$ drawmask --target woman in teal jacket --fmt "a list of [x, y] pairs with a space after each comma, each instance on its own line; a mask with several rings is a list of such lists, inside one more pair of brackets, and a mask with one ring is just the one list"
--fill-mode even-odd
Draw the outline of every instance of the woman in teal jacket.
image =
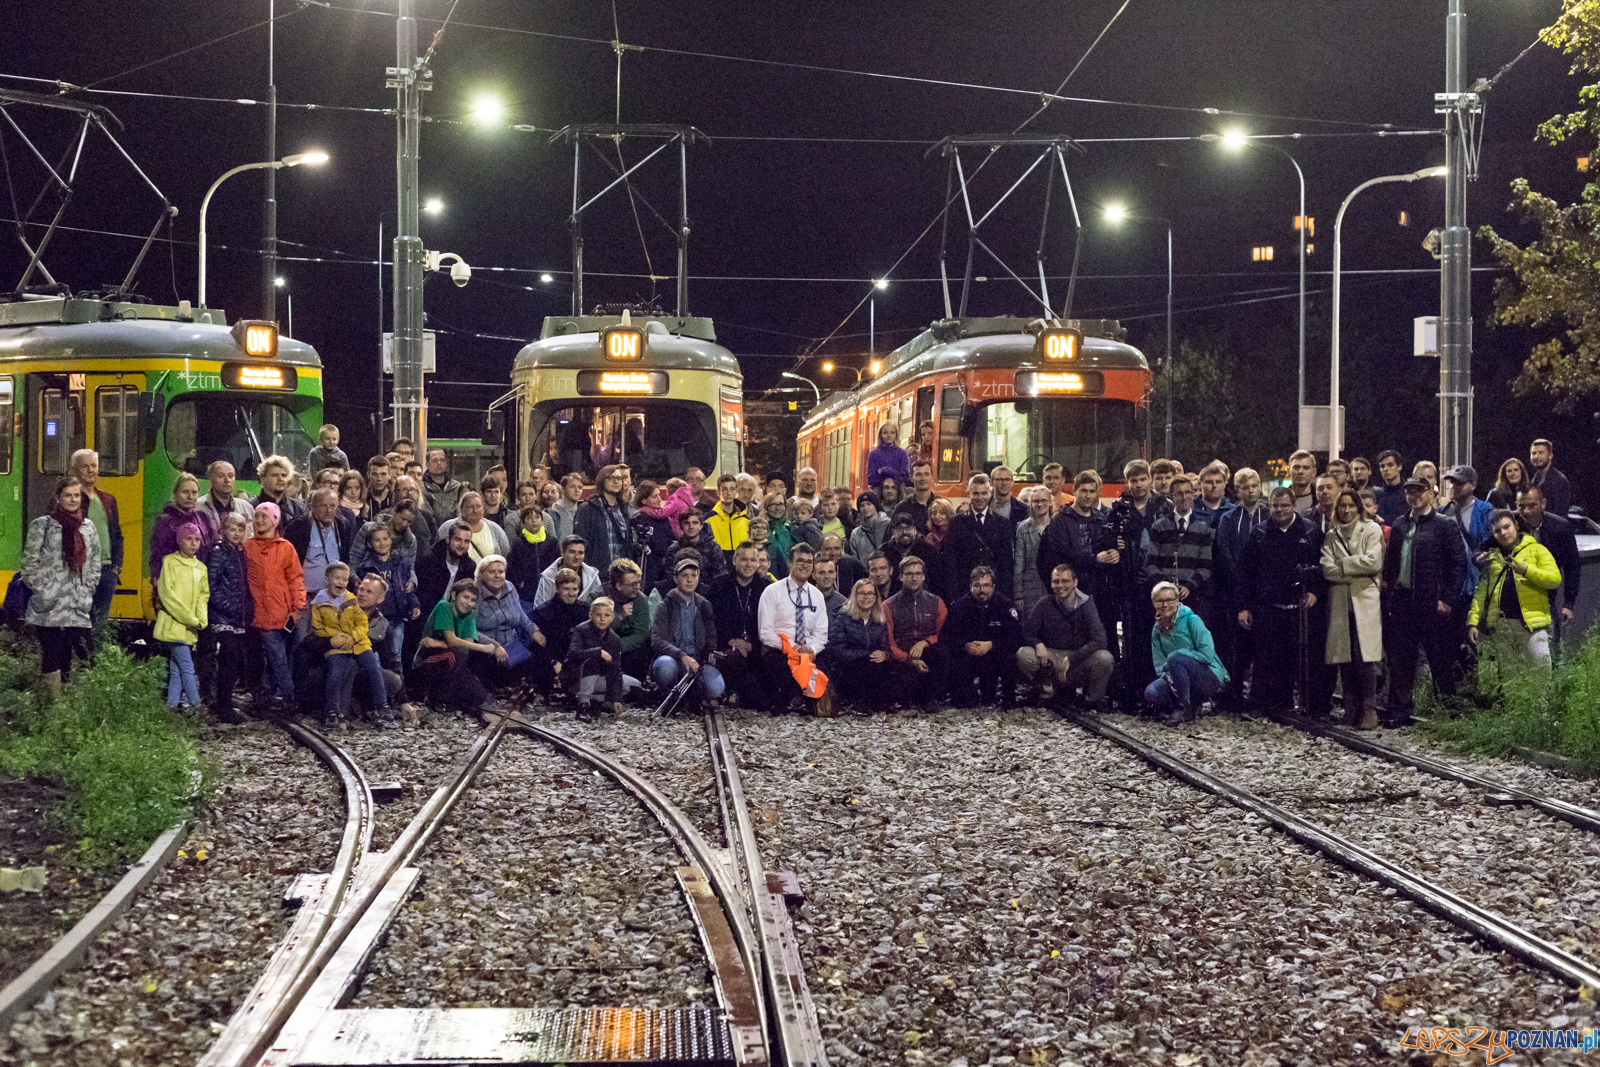
[[1158, 677], [1145, 690], [1144, 703], [1154, 709], [1169, 710], [1165, 722], [1176, 726], [1192, 717], [1194, 704], [1212, 700], [1229, 677], [1216, 653], [1212, 636], [1197, 614], [1180, 603], [1180, 590], [1172, 582], [1160, 582], [1152, 589], [1151, 596], [1155, 617], [1152, 633], [1153, 664]]

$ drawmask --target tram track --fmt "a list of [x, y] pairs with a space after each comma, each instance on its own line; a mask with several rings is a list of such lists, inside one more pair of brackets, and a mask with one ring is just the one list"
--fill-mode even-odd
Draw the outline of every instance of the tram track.
[[[1093, 714], [1072, 712], [1067, 719], [1096, 736], [1119, 745], [1159, 770], [1255, 815], [1270, 826], [1341, 865], [1396, 892], [1476, 938], [1578, 988], [1600, 988], [1600, 968], [1592, 958], [1596, 945], [1592, 929], [1587, 944], [1569, 936], [1561, 938], [1574, 952], [1527, 928], [1548, 924], [1533, 912], [1554, 905], [1580, 915], [1597, 895], [1590, 887], [1600, 886], [1600, 848], [1572, 857], [1555, 850], [1541, 871], [1495, 867], [1500, 840], [1539, 844], [1539, 832], [1526, 832], [1526, 820], [1577, 807], [1529, 790], [1520, 790], [1429, 758], [1395, 752], [1406, 769], [1376, 779], [1392, 790], [1349, 798], [1311, 796], [1284, 802], [1267, 795], [1329, 787], [1339, 761], [1360, 757], [1311, 741], [1323, 753], [1293, 747], [1307, 744], [1303, 735], [1264, 736], [1257, 729], [1249, 743], [1229, 748], [1223, 733], [1177, 732], [1140, 723], [1123, 728]], [[1499, 789], [1505, 805], [1483, 803], [1446, 817], [1427, 789], [1425, 775], [1461, 786]], [[1517, 877], [1491, 908], [1479, 903], [1496, 877]], [[1461, 816], [1484, 832], [1485, 841], [1470, 844], [1461, 837]], [[1522, 816], [1524, 827], [1485, 828], [1482, 824]], [[1188, 760], [1172, 750], [1176, 746], [1199, 750]], [[1354, 771], [1372, 782], [1374, 773], [1359, 763]], [[1516, 800], [1540, 811], [1539, 816], [1512, 806]], [[1340, 810], [1313, 818], [1310, 811], [1334, 807]], [[1533, 898], [1520, 907], [1513, 893]]]

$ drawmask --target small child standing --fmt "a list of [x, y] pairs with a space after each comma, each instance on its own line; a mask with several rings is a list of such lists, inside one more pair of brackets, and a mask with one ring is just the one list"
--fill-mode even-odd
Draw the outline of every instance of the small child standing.
[[[821, 538], [830, 535], [838, 536], [842, 544], [848, 541], [849, 531], [840, 516], [840, 503], [833, 490], [822, 490], [817, 516]], [[820, 540], [814, 547], [820, 549]]]
[[608, 597], [597, 597], [590, 606], [589, 620], [573, 629], [562, 674], [567, 684], [575, 686], [574, 693], [578, 702], [578, 718], [592, 722], [591, 704], [596, 701], [596, 691], [603, 680], [606, 688], [605, 701], [610, 703], [617, 714], [624, 713], [623, 698], [627, 688], [639, 688], [639, 681], [623, 674], [621, 664], [621, 640], [611, 629], [615, 613], [615, 603]]
[[813, 517], [814, 508], [811, 501], [803, 497], [795, 496], [789, 500], [789, 524], [790, 548], [803, 542], [809, 544], [813, 549], [820, 550], [822, 538], [822, 526]]
[[351, 469], [347, 454], [339, 448], [340, 432], [337, 426], [330, 424], [321, 425], [318, 433], [319, 445], [311, 449], [308, 455], [307, 466], [309, 477], [314, 480], [322, 469], [333, 467], [343, 470]]
[[324, 702], [326, 720], [333, 729], [347, 730], [349, 691], [358, 670], [368, 686], [368, 697], [375, 725], [382, 730], [398, 727], [393, 711], [388, 707], [386, 690], [379, 660], [371, 645], [366, 613], [348, 590], [350, 570], [347, 564], [336, 562], [329, 564], [325, 572], [326, 587], [312, 601], [312, 630], [317, 637], [328, 639], [332, 648], [325, 654], [326, 674]]
[[169, 671], [167, 702], [169, 707], [192, 711], [201, 706], [192, 648], [200, 631], [206, 628], [210, 593], [207, 569], [198, 557], [203, 535], [198, 524], [185, 523], [176, 530], [178, 550], [164, 557], [158, 583], [159, 607], [152, 636], [168, 645]]
[[286, 628], [306, 607], [306, 593], [301, 565], [294, 547], [277, 533], [282, 514], [276, 504], [264, 501], [256, 505], [254, 517], [254, 535], [245, 541], [248, 585], [253, 607], [251, 626], [261, 643], [264, 666], [262, 708], [276, 702], [279, 707], [291, 707], [294, 700], [294, 679], [289, 663], [289, 643], [292, 635]]
[[376, 574], [385, 580], [387, 591], [380, 611], [389, 624], [385, 637], [396, 661], [401, 656], [406, 623], [421, 616], [419, 600], [411, 566], [393, 549], [394, 537], [392, 528], [385, 523], [377, 523], [368, 534], [368, 553], [363, 557], [358, 575]]
[[234, 707], [234, 690], [246, 652], [246, 639], [254, 610], [249, 586], [243, 544], [249, 536], [249, 523], [237, 512], [230, 512], [225, 521], [222, 541], [213, 547], [207, 566], [210, 592], [208, 605], [209, 627], [215, 639], [216, 651], [215, 691], [212, 704], [214, 713], [222, 722], [237, 724], [246, 720]]

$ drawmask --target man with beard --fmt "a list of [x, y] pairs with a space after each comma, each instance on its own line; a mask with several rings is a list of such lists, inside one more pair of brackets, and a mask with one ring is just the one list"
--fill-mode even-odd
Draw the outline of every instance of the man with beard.
[[730, 692], [736, 692], [743, 706], [756, 707], [764, 705], [767, 690], [764, 684], [759, 619], [759, 608], [763, 593], [773, 582], [759, 572], [758, 546], [747, 540], [735, 546], [731, 569], [713, 581], [705, 593], [713, 608], [719, 647], [726, 655], [719, 667]]

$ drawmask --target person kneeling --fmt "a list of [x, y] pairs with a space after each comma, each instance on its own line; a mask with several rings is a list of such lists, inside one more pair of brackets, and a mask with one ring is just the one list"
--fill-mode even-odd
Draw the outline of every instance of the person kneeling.
[[663, 692], [670, 691], [684, 672], [700, 672], [694, 690], [696, 704], [705, 699], [718, 700], [724, 695], [725, 685], [721, 673], [707, 661], [717, 646], [714, 612], [709, 601], [697, 592], [700, 573], [699, 564], [691, 557], [678, 559], [674, 569], [675, 589], [664, 598], [651, 623], [649, 635], [650, 647], [655, 656], [651, 668], [651, 677]]
[[412, 679], [419, 693], [431, 702], [443, 703], [460, 710], [475, 712], [482, 710], [489, 700], [486, 691], [468, 667], [468, 656], [475, 651], [493, 655], [496, 645], [478, 641], [476, 618], [477, 586], [471, 578], [461, 578], [452, 584], [446, 597], [437, 604], [427, 619], [413, 664]]
[[829, 640], [822, 662], [837, 700], [877, 710], [887, 710], [892, 704], [898, 686], [895, 665], [890, 657], [884, 606], [871, 579], [861, 579], [853, 586], [850, 599], [844, 607], [830, 616]]
[[615, 612], [614, 604], [609, 598], [599, 597], [592, 602], [589, 609], [589, 620], [573, 629], [561, 674], [566, 684], [570, 686], [578, 702], [578, 717], [590, 722], [595, 716], [590, 707], [597, 699], [596, 692], [603, 681], [606, 690], [605, 699], [619, 716], [625, 710], [622, 701], [627, 688], [640, 688], [637, 680], [623, 674], [621, 666], [621, 642], [611, 628]]
[[1099, 711], [1105, 708], [1107, 687], [1116, 663], [1107, 649], [1106, 632], [1094, 599], [1079, 589], [1076, 575], [1070, 564], [1058, 564], [1051, 572], [1051, 595], [1036, 602], [1023, 624], [1023, 645], [1016, 653], [1019, 670], [1025, 682], [1034, 683], [1041, 673], [1048, 670], [1054, 683], [1054, 701], [1058, 709], [1065, 706], [1074, 690], [1081, 685], [1088, 708]]
[[325, 655], [326, 671], [324, 702], [327, 723], [337, 729], [347, 728], [350, 683], [357, 670], [366, 682], [374, 722], [381, 730], [397, 727], [393, 711], [388, 706], [386, 690], [377, 654], [373, 650], [369, 635], [367, 613], [348, 590], [350, 570], [347, 564], [335, 562], [328, 565], [325, 572], [326, 587], [312, 602], [312, 630], [316, 637], [327, 639], [331, 647]]
[[1176, 726], [1192, 718], [1195, 704], [1210, 701], [1220, 690], [1229, 677], [1216, 653], [1212, 637], [1198, 615], [1181, 603], [1178, 587], [1170, 582], [1160, 582], [1152, 589], [1151, 598], [1156, 621], [1152, 630], [1152, 657], [1158, 677], [1144, 692], [1145, 705], [1158, 709], [1169, 709], [1165, 722]]
[[952, 701], [959, 708], [998, 703], [1001, 710], [1009, 709], [1014, 701], [1017, 666], [1016, 652], [1022, 643], [1020, 621], [1012, 600], [996, 591], [995, 572], [985, 564], [972, 568], [968, 593], [952, 605], [944, 633], [947, 643], [953, 648], [951, 676]]
[[891, 656], [899, 664], [908, 691], [906, 695], [926, 713], [937, 712], [936, 700], [947, 692], [950, 655], [939, 639], [947, 618], [947, 609], [943, 600], [926, 588], [926, 570], [924, 562], [918, 556], [908, 555], [901, 560], [899, 571], [902, 589], [885, 602], [887, 634]]

